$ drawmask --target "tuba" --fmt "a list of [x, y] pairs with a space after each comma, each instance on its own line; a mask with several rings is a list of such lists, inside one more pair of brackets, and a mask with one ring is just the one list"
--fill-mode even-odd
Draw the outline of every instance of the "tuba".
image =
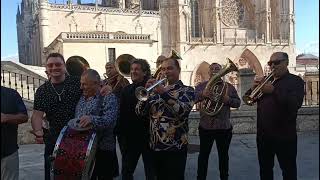
[[227, 59], [228, 61], [226, 65], [216, 74], [212, 77], [210, 79], [207, 84], [205, 88], [205, 90], [209, 90], [210, 94], [213, 96], [209, 98], [205, 98], [203, 102], [201, 102], [201, 107], [200, 111], [210, 116], [214, 116], [215, 115], [220, 111], [224, 104], [223, 102], [223, 98], [227, 90], [227, 86], [226, 82], [222, 81], [220, 78], [230, 72], [234, 71], [238, 71], [238, 69], [234, 63], [228, 58]]
[[115, 63], [115, 67], [116, 69], [119, 73], [120, 74], [125, 77], [129, 77], [130, 75], [130, 68], [131, 64], [136, 58], [133, 56], [129, 54], [124, 54], [120, 55], [116, 60]]
[[72, 56], [68, 58], [66, 62], [66, 69], [69, 75], [76, 76], [81, 76], [84, 71], [90, 68], [89, 63], [83, 57], [79, 56]]
[[[261, 90], [264, 85], [274, 76], [274, 70], [272, 70], [270, 74], [263, 79], [259, 84], [259, 85], [256, 86], [249, 95], [244, 95], [242, 98], [242, 99], [244, 102], [246, 104], [250, 106], [254, 105], [254, 104], [263, 94]], [[274, 80], [270, 82], [273, 84], [274, 82]]]

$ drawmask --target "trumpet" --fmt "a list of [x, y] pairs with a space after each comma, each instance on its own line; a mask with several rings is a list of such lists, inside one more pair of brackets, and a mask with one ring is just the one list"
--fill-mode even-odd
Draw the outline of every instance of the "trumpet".
[[150, 94], [151, 91], [157, 86], [167, 80], [167, 78], [164, 78], [158, 81], [154, 84], [148, 88], [145, 88], [141, 86], [137, 88], [136, 87], [135, 94], [135, 95], [139, 101], [145, 101], [149, 98]]
[[[250, 94], [251, 95], [245, 95], [242, 97], [242, 101], [243, 100], [245, 104], [252, 106], [263, 94], [261, 90], [264, 85], [274, 76], [274, 69], [270, 74], [261, 81], [259, 85], [254, 88]], [[275, 80], [274, 80], [270, 82], [272, 83], [273, 84]]]

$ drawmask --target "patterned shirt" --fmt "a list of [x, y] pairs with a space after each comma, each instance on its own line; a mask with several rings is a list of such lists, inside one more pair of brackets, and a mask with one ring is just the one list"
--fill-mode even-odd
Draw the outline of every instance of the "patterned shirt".
[[[80, 86], [80, 78], [75, 76], [66, 76], [64, 82], [57, 84], [53, 84], [49, 81], [47, 81], [37, 89], [34, 100], [34, 109], [45, 113], [47, 119], [49, 123], [49, 129], [50, 133], [49, 136], [53, 138], [51, 143], [55, 143], [55, 140], [58, 136], [62, 128], [66, 125], [69, 120], [74, 118], [75, 108], [78, 101], [82, 93]], [[59, 100], [59, 94], [61, 94]]]
[[93, 127], [97, 132], [99, 136], [98, 147], [102, 150], [111, 150], [111, 151], [115, 149], [115, 140], [113, 135], [113, 131], [116, 121], [118, 114], [118, 101], [116, 97], [113, 93], [111, 93], [105, 96], [102, 96], [98, 94], [87, 99], [82, 95], [76, 107], [75, 118], [80, 118], [85, 115], [90, 116]]
[[[234, 86], [229, 83], [226, 83], [227, 87], [229, 99], [229, 101], [223, 105], [220, 111], [214, 116], [210, 116], [200, 111], [200, 122], [199, 126], [205, 129], [231, 129], [232, 125], [230, 121], [230, 107], [234, 108], [238, 108], [240, 106], [241, 102], [241, 101]], [[201, 95], [208, 81], [199, 84], [195, 89], [196, 101], [194, 102], [200, 102], [205, 99]]]
[[139, 101], [136, 107], [136, 112], [140, 115], [145, 117], [150, 120], [150, 125], [149, 129], [150, 133], [150, 146], [152, 150], [157, 151], [176, 151], [185, 150], [188, 143], [187, 133], [189, 129], [188, 126], [188, 117], [191, 110], [193, 106], [195, 96], [194, 95], [194, 90], [192, 87], [186, 86], [180, 81], [175, 84], [170, 86], [168, 91], [160, 95], [156, 94], [151, 95], [146, 102]]

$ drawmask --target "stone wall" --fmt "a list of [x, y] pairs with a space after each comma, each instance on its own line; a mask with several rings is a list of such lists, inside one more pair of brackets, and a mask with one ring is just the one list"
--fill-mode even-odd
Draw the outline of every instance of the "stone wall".
[[[250, 134], [256, 132], [256, 110], [231, 110], [231, 121], [233, 125], [233, 132], [239, 134], [246, 133]], [[299, 110], [298, 114], [297, 125], [297, 131], [319, 131], [319, 107], [304, 107]], [[31, 121], [29, 117], [28, 123], [26, 123], [19, 125], [18, 140], [18, 144], [30, 144], [35, 143], [33, 135], [28, 132], [31, 128]], [[198, 135], [199, 113], [197, 112], [191, 112], [189, 119], [189, 135]], [[33, 106], [33, 102], [24, 100], [24, 102], [27, 107], [29, 116], [31, 117], [32, 113]]]
[[[234, 110], [232, 111], [231, 112], [231, 122], [233, 125], [233, 132], [237, 134], [256, 133], [256, 111], [254, 110]], [[304, 107], [300, 109], [299, 109], [298, 113], [297, 122], [297, 131], [318, 131], [319, 129], [319, 107]], [[189, 135], [198, 135], [199, 113], [197, 112], [192, 112], [189, 117]]]

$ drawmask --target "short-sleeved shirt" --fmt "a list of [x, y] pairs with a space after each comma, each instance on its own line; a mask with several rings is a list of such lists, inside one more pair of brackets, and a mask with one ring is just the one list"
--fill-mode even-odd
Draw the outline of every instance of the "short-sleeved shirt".
[[[12, 89], [1, 86], [1, 113], [8, 114], [26, 114], [27, 116], [27, 111], [26, 107], [23, 102], [21, 97], [17, 91]], [[18, 125], [16, 124], [2, 123], [1, 126], [1, 158], [8, 156], [17, 151], [18, 147], [17, 142], [17, 133]]]
[[[49, 123], [49, 136], [56, 138], [59, 134], [62, 128], [66, 125], [69, 120], [74, 118], [76, 105], [79, 100], [81, 96], [82, 92], [80, 88], [80, 78], [75, 76], [66, 76], [65, 81], [59, 84], [53, 84], [49, 81], [46, 82], [38, 88], [35, 95], [34, 106], [34, 110], [42, 111], [46, 113], [46, 117]], [[60, 95], [60, 101], [58, 93]]]

